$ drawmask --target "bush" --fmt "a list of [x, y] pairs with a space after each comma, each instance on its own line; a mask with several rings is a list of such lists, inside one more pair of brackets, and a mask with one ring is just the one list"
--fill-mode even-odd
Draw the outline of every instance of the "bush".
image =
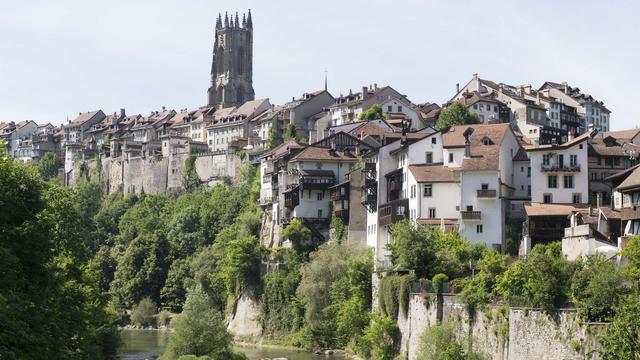
[[434, 276], [431, 283], [434, 290], [437, 294], [442, 294], [444, 291], [448, 281], [448, 279], [447, 275], [441, 273], [434, 275]]
[[371, 321], [364, 331], [364, 335], [357, 347], [359, 355], [375, 360], [389, 360], [394, 358], [399, 351], [400, 341], [400, 331], [395, 321], [391, 317], [373, 313], [371, 317]]
[[635, 294], [629, 296], [624, 299], [621, 306], [616, 309], [616, 314], [611, 323], [606, 327], [604, 332], [600, 338], [601, 349], [599, 350], [602, 360], [627, 359], [637, 359], [640, 352], [640, 312], [640, 294]]
[[408, 310], [409, 297], [410, 293], [410, 283], [416, 279], [413, 275], [387, 275], [380, 282], [378, 293], [379, 307], [383, 315], [388, 316], [397, 321], [400, 309], [405, 315]]
[[133, 309], [131, 315], [131, 320], [133, 324], [139, 326], [144, 327], [155, 326], [155, 321], [154, 316], [156, 313], [157, 308], [155, 303], [148, 297], [144, 297]]
[[157, 325], [160, 327], [165, 327], [169, 325], [171, 320], [171, 314], [170, 312], [166, 310], [162, 310], [157, 316]]

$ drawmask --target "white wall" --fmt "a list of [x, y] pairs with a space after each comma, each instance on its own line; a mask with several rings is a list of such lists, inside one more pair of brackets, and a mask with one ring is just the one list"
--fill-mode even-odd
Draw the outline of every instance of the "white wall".
[[[552, 203], [573, 203], [573, 193], [580, 193], [582, 203], [588, 202], [588, 171], [587, 142], [586, 140], [581, 143], [564, 150], [553, 149], [534, 151], [529, 151], [528, 154], [531, 160], [532, 176], [531, 180], [532, 186], [532, 191], [531, 202], [543, 203], [543, 194], [548, 193], [552, 195]], [[578, 155], [577, 162], [581, 167], [580, 171], [576, 172], [544, 172], [541, 170], [543, 161], [543, 155], [552, 153], [564, 155], [564, 163], [569, 165], [570, 155]], [[563, 175], [573, 175], [574, 179], [574, 188], [564, 188]], [[557, 175], [558, 181], [557, 188], [548, 188], [548, 175]]]
[[[472, 172], [466, 171], [461, 173], [461, 193], [460, 210], [465, 212], [468, 206], [473, 206], [473, 211], [481, 211], [481, 220], [464, 220], [460, 219], [460, 233], [473, 243], [484, 243], [488, 246], [495, 244], [502, 244], [502, 233], [504, 217], [500, 195], [499, 173], [496, 171], [476, 171]], [[488, 189], [497, 191], [497, 197], [486, 199], [477, 197], [477, 190], [481, 189], [481, 184], [488, 184]], [[477, 225], [482, 225], [482, 233], [477, 233]]]

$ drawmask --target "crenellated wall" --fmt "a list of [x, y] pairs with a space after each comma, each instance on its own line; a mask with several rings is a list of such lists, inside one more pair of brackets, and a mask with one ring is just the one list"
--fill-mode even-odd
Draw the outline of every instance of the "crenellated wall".
[[[476, 312], [471, 325], [465, 305], [458, 301], [454, 295], [443, 295], [442, 308], [443, 323], [456, 323], [457, 337], [466, 341], [471, 336], [474, 350], [485, 354], [488, 358], [496, 360], [523, 359], [537, 360], [598, 359], [597, 352], [598, 347], [597, 336], [603, 328], [603, 324], [591, 324], [582, 322], [574, 309], [563, 309], [553, 316], [539, 310], [529, 310], [518, 308], [509, 308], [505, 306], [489, 306], [485, 309]], [[398, 324], [402, 335], [401, 346], [401, 354], [410, 360], [417, 359], [420, 345], [420, 338], [426, 328], [436, 325], [438, 305], [434, 295], [411, 294], [408, 311], [405, 317], [402, 311], [399, 315]]]

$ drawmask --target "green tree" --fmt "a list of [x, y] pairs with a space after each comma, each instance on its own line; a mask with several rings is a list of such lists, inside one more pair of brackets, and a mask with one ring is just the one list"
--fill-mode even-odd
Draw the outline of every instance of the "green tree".
[[155, 325], [155, 321], [154, 317], [157, 311], [157, 307], [155, 303], [149, 297], [145, 297], [132, 309], [131, 318], [132, 323], [138, 326], [147, 327]]
[[220, 271], [227, 287], [227, 291], [231, 294], [239, 295], [241, 291], [251, 285], [257, 284], [259, 280], [261, 259], [262, 259], [262, 248], [258, 240], [255, 236], [250, 236], [231, 241], [227, 244], [225, 254], [221, 262]]
[[176, 359], [183, 355], [208, 356], [216, 360], [223, 360], [235, 358], [231, 349], [231, 336], [227, 331], [222, 314], [213, 308], [207, 296], [200, 288], [196, 287], [189, 292], [182, 312], [173, 322], [175, 331], [170, 335], [166, 351], [160, 359], [167, 360]]
[[503, 274], [498, 277], [496, 288], [497, 293], [504, 299], [508, 301], [518, 303], [523, 306], [542, 308], [547, 311], [552, 311], [562, 306], [567, 299], [572, 269], [569, 263], [562, 254], [560, 242], [556, 242], [547, 245], [539, 244], [534, 247], [528, 257], [524, 260], [513, 263]]
[[371, 317], [371, 321], [364, 331], [364, 335], [359, 346], [359, 354], [373, 360], [390, 360], [395, 358], [399, 351], [400, 331], [395, 321], [390, 317], [373, 313]]
[[283, 143], [283, 139], [282, 137], [276, 129], [272, 126], [269, 130], [269, 134], [268, 138], [267, 145], [269, 149], [272, 149], [279, 145]]
[[616, 314], [611, 323], [607, 325], [604, 332], [600, 338], [601, 347], [599, 353], [603, 360], [632, 359], [640, 359], [640, 295], [636, 293], [625, 298], [620, 307], [616, 309]]
[[195, 167], [196, 158], [194, 155], [190, 155], [185, 162], [183, 173], [183, 186], [186, 191], [190, 192], [196, 190], [200, 185], [200, 179]]
[[289, 123], [286, 127], [284, 133], [284, 141], [295, 141], [298, 139], [297, 136], [297, 129], [295, 125], [291, 123]]
[[455, 328], [449, 324], [437, 324], [426, 329], [420, 338], [420, 342], [417, 360], [463, 360], [482, 359], [481, 355], [474, 352], [467, 352], [462, 343], [455, 335]]
[[456, 101], [451, 104], [442, 110], [439, 115], [435, 126], [438, 130], [456, 125], [472, 124], [476, 124], [480, 122], [478, 115], [470, 113], [466, 106], [462, 102]]
[[180, 311], [185, 300], [187, 291], [186, 282], [190, 275], [189, 259], [176, 259], [170, 266], [164, 286], [160, 293], [161, 303], [164, 307], [168, 307], [175, 311]]
[[382, 108], [380, 104], [373, 104], [370, 108], [364, 111], [360, 114], [359, 119], [361, 121], [371, 120], [382, 119], [384, 118]]
[[9, 359], [41, 359], [43, 354], [52, 359], [79, 359], [84, 358], [105, 359], [114, 357], [118, 346], [118, 337], [114, 317], [106, 309], [106, 298], [98, 290], [96, 278], [88, 264], [90, 254], [85, 244], [88, 232], [84, 230], [77, 204], [79, 195], [73, 190], [51, 183], [45, 183], [33, 167], [20, 164], [6, 158], [0, 158], [0, 274], [0, 355]]
[[636, 281], [636, 286], [640, 280], [640, 236], [635, 236], [630, 238], [621, 253], [622, 257], [628, 262], [625, 266], [629, 276]]
[[281, 235], [284, 239], [288, 239], [291, 243], [292, 247], [297, 253], [301, 254], [305, 254], [313, 249], [313, 245], [312, 234], [308, 227], [303, 224], [299, 219], [294, 219], [284, 228]]
[[58, 176], [58, 169], [62, 166], [59, 160], [54, 153], [50, 152], [46, 152], [38, 162], [37, 165], [38, 170], [43, 178], [46, 180]]
[[613, 261], [607, 260], [602, 254], [598, 254], [579, 261], [579, 267], [571, 279], [571, 295], [573, 302], [578, 308], [579, 313], [588, 320], [600, 322], [605, 321], [610, 321], [614, 315], [614, 309], [620, 305], [621, 298], [629, 291], [625, 283], [627, 280], [622, 271]]

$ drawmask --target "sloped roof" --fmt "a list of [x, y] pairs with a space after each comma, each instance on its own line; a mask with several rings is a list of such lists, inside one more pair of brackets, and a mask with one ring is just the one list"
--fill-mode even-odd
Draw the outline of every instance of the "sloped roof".
[[459, 172], [452, 168], [446, 167], [441, 163], [430, 164], [410, 165], [409, 170], [419, 184], [427, 182], [431, 183], [448, 182], [459, 182]]
[[513, 161], [529, 161], [529, 159], [525, 149], [521, 147], [520, 147], [518, 151], [515, 156], [514, 155]]
[[640, 188], [640, 167], [637, 167], [631, 173], [616, 189], [620, 191], [630, 190], [633, 189]]
[[510, 124], [473, 124], [471, 125], [457, 125], [450, 128], [447, 132], [443, 134], [443, 147], [447, 148], [456, 147], [464, 147], [466, 140], [463, 134], [468, 129], [473, 129], [473, 133], [470, 137], [471, 146], [483, 145], [482, 141], [485, 137], [490, 139], [495, 145], [500, 145], [507, 131], [510, 131]]
[[583, 210], [588, 209], [589, 205], [587, 204], [557, 204], [535, 203], [528, 203], [524, 205], [526, 215], [531, 217], [540, 216], [568, 216], [574, 212]]
[[584, 133], [570, 141], [557, 145], [550, 144], [540, 145], [538, 147], [532, 146], [527, 146], [526, 149], [528, 152], [533, 151], [539, 151], [553, 149], [566, 149], [587, 140], [598, 132], [594, 129]]
[[97, 111], [93, 111], [82, 113], [80, 113], [78, 117], [77, 117], [69, 123], [64, 125], [63, 128], [74, 127], [80, 126], [102, 112], [102, 110], [95, 110]]
[[329, 161], [352, 161], [354, 162], [358, 160], [358, 158], [353, 151], [332, 150], [332, 149], [324, 147], [308, 146], [293, 157], [290, 161], [306, 161], [310, 160]]

